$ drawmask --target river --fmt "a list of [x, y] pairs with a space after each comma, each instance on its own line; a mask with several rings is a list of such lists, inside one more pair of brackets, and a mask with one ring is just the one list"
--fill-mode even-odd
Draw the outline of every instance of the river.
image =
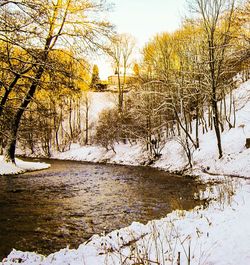
[[145, 223], [150, 220], [160, 218], [175, 209], [191, 209], [205, 202], [193, 198], [194, 194], [205, 189], [204, 185], [190, 178], [183, 177], [148, 167], [136, 167], [98, 164], [68, 161], [44, 160], [51, 164], [51, 168], [41, 171], [31, 172], [14, 176], [0, 176], [0, 260], [4, 257], [14, 248], [20, 250], [35, 251], [42, 254], [49, 254], [67, 246], [74, 248], [91, 237], [93, 234], [112, 231], [112, 230], [127, 226], [134, 221]]

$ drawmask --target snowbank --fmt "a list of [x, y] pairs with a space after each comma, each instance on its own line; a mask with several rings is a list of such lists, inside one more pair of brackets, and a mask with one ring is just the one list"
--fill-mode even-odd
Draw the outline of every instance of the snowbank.
[[23, 173], [27, 171], [31, 171], [45, 169], [50, 167], [50, 165], [45, 163], [35, 162], [30, 162], [22, 161], [21, 159], [17, 159], [16, 157], [16, 165], [12, 163], [8, 163], [4, 161], [3, 156], [0, 156], [0, 177], [1, 175], [5, 175], [18, 174]]
[[[210, 204], [206, 209], [197, 208], [191, 211], [177, 211], [173, 212], [163, 219], [151, 221], [145, 225], [138, 223], [132, 223], [129, 227], [111, 232], [105, 236], [94, 235], [89, 242], [80, 245], [78, 249], [63, 249], [46, 257], [38, 254], [13, 250], [7, 258], [3, 260], [2, 265], [19, 264], [28, 265], [46, 265], [50, 264], [59, 265], [78, 265], [83, 264], [88, 265], [115, 264], [141, 264], [140, 260], [146, 262], [142, 264], [177, 264], [178, 252], [180, 253], [181, 260], [181, 264], [187, 264], [189, 257], [192, 264], [218, 264], [222, 265], [239, 264], [250, 264], [250, 246], [249, 242], [250, 234], [250, 226], [248, 225], [250, 214], [248, 203], [250, 200], [250, 188], [249, 183], [244, 183], [243, 187], [239, 187], [237, 183], [234, 182], [220, 187], [220, 195], [221, 200]], [[235, 191], [237, 195], [232, 196]], [[150, 260], [152, 263], [145, 263]]]
[[[95, 235], [86, 243], [80, 245], [78, 249], [63, 249], [46, 257], [38, 254], [13, 250], [7, 258], [3, 260], [2, 265], [8, 265], [18, 263], [28, 265], [45, 265], [49, 264], [60, 265], [68, 264], [72, 265], [139, 264], [177, 264], [177, 259], [180, 254], [180, 264], [188, 264], [189, 259], [191, 264], [221, 265], [250, 264], [250, 228], [249, 224], [250, 216], [249, 206], [250, 202], [250, 180], [231, 179], [225, 177], [221, 184], [209, 188], [203, 196], [211, 199], [211, 194], [215, 198], [206, 209], [196, 208], [191, 211], [174, 211], [161, 220], [154, 220], [145, 225], [133, 222], [129, 227], [111, 232], [110, 234], [101, 236]], [[236, 99], [236, 116], [237, 120], [235, 128], [222, 132], [222, 141], [224, 156], [219, 161], [216, 145], [215, 132], [209, 132], [200, 136], [200, 148], [193, 152], [194, 169], [188, 173], [199, 174], [205, 170], [213, 175], [217, 173], [227, 175], [240, 175], [250, 179], [250, 149], [245, 148], [245, 138], [250, 136], [250, 121], [249, 117], [250, 109], [250, 80], [235, 90], [233, 95]], [[136, 165], [144, 164], [148, 157], [140, 145], [115, 145], [115, 152], [107, 151], [103, 148], [94, 146], [81, 147], [76, 145], [72, 146], [71, 150], [62, 154], [55, 154], [55, 158]], [[172, 171], [180, 171], [186, 166], [187, 162], [182, 148], [174, 138], [167, 142], [163, 150], [161, 158], [153, 166]], [[202, 173], [202, 177], [209, 176]], [[212, 178], [219, 179], [219, 175]]]
[[[200, 148], [197, 150], [193, 150], [193, 158], [194, 170], [187, 173], [198, 175], [205, 170], [209, 173], [213, 174], [232, 175], [237, 175], [246, 177], [250, 177], [250, 150], [245, 147], [246, 138], [250, 138], [250, 121], [249, 117], [250, 109], [250, 80], [241, 85], [237, 90], [233, 91], [233, 96], [236, 100], [236, 126], [228, 131], [227, 127], [221, 135], [223, 151], [223, 159], [218, 159], [216, 136], [214, 131], [210, 131], [204, 134], [200, 131]], [[96, 146], [86, 146], [82, 147], [75, 145], [69, 151], [62, 153], [54, 154], [54, 158], [76, 160], [81, 161], [102, 162], [131, 165], [145, 165], [148, 159], [146, 152], [141, 145], [119, 144], [114, 144], [115, 153], [111, 150], [108, 151], [104, 148]], [[177, 138], [173, 138], [168, 141], [163, 149], [161, 158], [152, 165], [158, 168], [167, 170], [172, 172], [181, 171], [185, 168], [188, 162], [184, 151]]]
[[143, 164], [143, 162], [147, 160], [147, 154], [143, 150], [142, 146], [138, 145], [133, 146], [124, 144], [115, 144], [115, 152], [111, 150], [107, 150], [104, 148], [99, 146], [95, 146], [91, 145], [82, 147], [77, 144], [72, 144], [70, 150], [62, 153], [58, 153], [53, 155], [52, 157], [58, 159], [66, 160], [85, 161], [91, 162], [108, 163], [128, 165], [139, 165]]

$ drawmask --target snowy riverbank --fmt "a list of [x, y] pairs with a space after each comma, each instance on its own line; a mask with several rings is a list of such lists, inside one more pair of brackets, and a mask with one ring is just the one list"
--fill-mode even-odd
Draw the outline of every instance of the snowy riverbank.
[[[37, 254], [13, 250], [10, 254], [7, 259], [3, 260], [2, 264], [7, 265], [7, 264], [44, 265], [51, 264], [62, 265], [66, 264], [75, 265], [85, 264], [86, 265], [117, 264], [137, 264], [140, 260], [146, 262], [140, 264], [177, 264], [178, 252], [180, 252], [181, 264], [187, 264], [188, 258], [190, 258], [191, 264], [218, 264], [222, 265], [237, 264], [249, 264], [250, 260], [250, 246], [249, 242], [250, 234], [250, 229], [248, 222], [250, 215], [249, 207], [250, 197], [250, 186], [249, 182], [240, 183], [228, 182], [222, 186], [218, 186], [216, 192], [220, 199], [211, 203], [208, 208], [204, 209], [197, 208], [191, 211], [174, 211], [165, 218], [158, 220], [152, 221], [145, 225], [138, 223], [132, 223], [130, 227], [114, 231], [105, 236], [94, 235], [88, 243], [80, 245], [78, 249], [73, 250], [66, 248], [47, 257]], [[210, 191], [202, 196], [210, 196], [214, 192]], [[149, 260], [153, 262], [145, 263]]]
[[3, 156], [0, 156], [0, 176], [3, 175], [12, 175], [23, 173], [28, 171], [32, 171], [45, 169], [50, 167], [50, 165], [45, 163], [37, 162], [30, 162], [24, 161], [20, 159], [16, 158], [16, 164], [10, 163], [6, 163], [3, 158]]
[[[147, 225], [135, 223], [128, 227], [102, 236], [94, 235], [89, 242], [80, 245], [77, 250], [64, 249], [47, 257], [35, 253], [21, 252], [13, 250], [8, 257], [1, 263], [5, 265], [10, 264], [41, 265], [54, 264], [61, 265], [65, 264], [76, 265], [84, 264], [88, 265], [117, 264], [177, 264], [178, 253], [180, 253], [181, 264], [187, 264], [190, 258], [190, 264], [204, 264], [208, 265], [217, 264], [221, 265], [250, 264], [250, 225], [249, 227], [250, 212], [249, 208], [250, 200], [250, 178], [250, 150], [245, 147], [246, 138], [250, 137], [250, 121], [249, 117], [250, 109], [250, 80], [233, 92], [233, 96], [236, 100], [236, 126], [230, 130], [226, 129], [222, 134], [222, 143], [224, 155], [222, 159], [218, 159], [215, 136], [213, 131], [200, 135], [200, 148], [193, 151], [193, 160], [194, 168], [186, 173], [198, 175], [204, 180], [211, 177], [216, 180], [220, 179], [220, 184], [208, 189], [206, 194], [196, 195], [202, 198], [213, 198], [208, 207], [204, 209], [196, 208], [191, 211], [174, 211], [161, 220], [150, 221]], [[116, 152], [108, 151], [101, 147], [93, 146], [81, 147], [73, 144], [71, 150], [61, 154], [54, 154], [54, 158], [76, 160], [81, 161], [104, 162], [133, 165], [141, 165], [147, 161], [147, 155], [140, 145], [132, 145], [118, 144], [114, 146]], [[166, 144], [162, 151], [162, 157], [152, 166], [171, 171], [180, 171], [184, 169], [187, 163], [184, 151], [175, 138], [171, 138]], [[217, 176], [213, 174], [243, 176], [247, 179], [242, 179]], [[209, 175], [201, 172], [206, 171], [212, 175]]]
[[[236, 123], [235, 128], [225, 128], [221, 135], [223, 150], [223, 158], [218, 160], [218, 153], [215, 132], [210, 130], [203, 135], [200, 127], [200, 146], [197, 150], [193, 150], [193, 169], [187, 173], [198, 175], [205, 170], [209, 173], [214, 174], [232, 175], [250, 177], [250, 150], [245, 147], [246, 138], [250, 138], [250, 120], [249, 116], [250, 110], [250, 80], [242, 84], [239, 88], [232, 92], [235, 99], [236, 115]], [[104, 162], [117, 164], [134, 165], [144, 165], [148, 160], [147, 153], [141, 145], [133, 145], [120, 143], [114, 145], [115, 152], [111, 150], [107, 151], [105, 148], [96, 146], [80, 146], [76, 144], [72, 145], [70, 150], [66, 152], [54, 154], [54, 158], [75, 160], [79, 161], [100, 162]], [[178, 138], [174, 137], [168, 140], [161, 152], [162, 156], [152, 166], [173, 172], [178, 171], [182, 171], [186, 166], [188, 162], [183, 148], [179, 143]], [[229, 101], [228, 97], [225, 101]]]

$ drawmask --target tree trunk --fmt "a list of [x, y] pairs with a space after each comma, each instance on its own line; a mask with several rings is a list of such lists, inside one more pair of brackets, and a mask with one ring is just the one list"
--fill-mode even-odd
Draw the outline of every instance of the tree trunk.
[[70, 140], [73, 141], [73, 136], [72, 121], [72, 100], [70, 96], [69, 103], [69, 118], [68, 123], [69, 121], [70, 136]]
[[87, 104], [86, 108], [85, 117], [85, 145], [88, 145], [89, 141], [89, 107]]
[[199, 148], [199, 107], [198, 105], [199, 103], [197, 99], [198, 104], [197, 102], [196, 111], [196, 119], [195, 132], [196, 144], [196, 148]]
[[[33, 82], [32, 83], [28, 92], [22, 103], [18, 109], [11, 123], [10, 128], [10, 136], [7, 143], [5, 153], [5, 159], [7, 162], [11, 162], [15, 163], [15, 157], [16, 143], [17, 135], [21, 119], [25, 111], [32, 99], [35, 93], [36, 89], [44, 71], [44, 65], [40, 65], [40, 66], [37, 71]], [[48, 55], [48, 50], [45, 50], [44, 55], [43, 61], [46, 62]], [[49, 46], [51, 39], [48, 39], [45, 47]]]
[[10, 93], [16, 84], [20, 77], [20, 75], [16, 75], [14, 79], [9, 86], [8, 89], [5, 89], [5, 93], [0, 103], [0, 115], [1, 117], [4, 108], [4, 104], [5, 105]]
[[[60, 127], [62, 124], [63, 119], [62, 116], [62, 107], [60, 104], [60, 114], [58, 122], [58, 125], [56, 121], [56, 115], [58, 114], [55, 114], [54, 119], [54, 123], [55, 137], [56, 146], [56, 150], [61, 152], [60, 148], [59, 139], [59, 133]], [[56, 113], [56, 107], [55, 109], [55, 113]]]
[[[182, 122], [179, 117], [178, 114], [177, 110], [173, 110], [175, 111], [175, 116], [177, 121], [177, 125], [179, 125], [185, 133], [187, 137], [191, 142], [195, 148], [196, 150], [197, 148], [196, 143], [194, 141], [191, 136], [188, 132], [187, 122], [186, 117], [184, 117], [185, 119], [185, 128], [182, 123]], [[181, 135], [180, 133], [179, 136]]]
[[121, 114], [123, 107], [122, 89], [122, 87], [120, 77], [120, 72], [119, 74], [120, 69], [118, 67], [118, 109]]
[[218, 113], [217, 102], [214, 100], [212, 100], [212, 104], [214, 117], [213, 118], [214, 122], [214, 126], [216, 134], [217, 139], [217, 143], [219, 155], [219, 159], [221, 158], [223, 153], [222, 152], [221, 138], [219, 126], [219, 122]]
[[[183, 114], [184, 115], [185, 127], [186, 132], [185, 136], [186, 146], [185, 150], [186, 148], [186, 152], [188, 160], [188, 162], [191, 169], [192, 167], [192, 156], [189, 144], [189, 135], [187, 134], [188, 130], [188, 123], [185, 108]], [[197, 148], [195, 144], [194, 146], [196, 148]]]
[[219, 160], [222, 156], [222, 151], [221, 138], [219, 126], [219, 118], [217, 102], [217, 96], [216, 92], [217, 89], [215, 73], [215, 58], [214, 35], [212, 31], [210, 38], [211, 37], [209, 41], [208, 40], [209, 50], [209, 62], [211, 78], [212, 102], [213, 118], [214, 125], [217, 141], [218, 150], [219, 154]]
[[6, 162], [10, 162], [15, 163], [15, 155], [16, 143], [17, 133], [19, 125], [19, 123], [17, 119], [16, 119], [12, 122], [10, 130], [11, 132], [11, 133], [8, 140], [5, 152], [5, 154], [4, 158]]

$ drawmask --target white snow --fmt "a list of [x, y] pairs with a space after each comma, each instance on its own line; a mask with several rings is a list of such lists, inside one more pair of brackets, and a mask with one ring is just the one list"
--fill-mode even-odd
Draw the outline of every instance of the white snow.
[[90, 111], [89, 109], [90, 115], [90, 121], [92, 122], [97, 120], [99, 116], [100, 113], [105, 109], [109, 109], [114, 107], [116, 103], [117, 99], [117, 94], [114, 94], [110, 92], [88, 92], [88, 96], [90, 101]]
[[[88, 265], [117, 264], [177, 264], [178, 252], [180, 252], [180, 264], [187, 264], [190, 257], [190, 264], [223, 265], [250, 264], [250, 227], [249, 223], [250, 217], [250, 163], [250, 149], [245, 148], [245, 139], [250, 136], [250, 79], [232, 93], [236, 100], [237, 118], [236, 126], [230, 130], [226, 129], [222, 134], [223, 151], [224, 155], [222, 159], [218, 159], [215, 135], [212, 131], [200, 136], [200, 148], [193, 153], [194, 169], [186, 173], [197, 175], [205, 181], [212, 177], [221, 183], [214, 186], [209, 186], [206, 192], [202, 194], [197, 194], [197, 197], [213, 199], [207, 208], [196, 208], [191, 211], [176, 210], [160, 220], [154, 220], [145, 225], [134, 222], [129, 227], [114, 231], [107, 235], [94, 235], [89, 242], [80, 245], [78, 249], [63, 249], [46, 257], [38, 254], [13, 250], [7, 258], [3, 260], [2, 265], [13, 264], [45, 265], [49, 264], [60, 265], [68, 264], [73, 265], [84, 264]], [[147, 154], [140, 145], [115, 144], [115, 153], [96, 146], [89, 146], [83, 147], [75, 145], [70, 151], [60, 154], [54, 154], [56, 158], [100, 162], [105, 162], [136, 165], [143, 164], [147, 159]], [[172, 171], [183, 170], [187, 163], [182, 148], [174, 138], [167, 142], [162, 152], [161, 157], [153, 166]], [[224, 177], [220, 175], [234, 175], [247, 177], [245, 179]], [[214, 176], [203, 173], [204, 168]]]
[[[214, 130], [204, 134], [200, 133], [200, 148], [193, 151], [193, 160], [194, 168], [190, 174], [200, 174], [205, 169], [213, 174], [234, 175], [238, 175], [246, 177], [250, 177], [250, 150], [245, 147], [246, 138], [250, 137], [250, 79], [233, 92], [233, 96], [236, 100], [236, 127], [229, 130], [227, 129], [222, 133], [223, 159], [218, 159], [216, 136]], [[102, 162], [131, 165], [142, 165], [146, 163], [148, 158], [145, 148], [139, 144], [135, 145], [118, 143], [114, 145], [115, 153], [111, 150], [107, 150], [99, 146], [82, 146], [74, 144], [74, 148], [71, 148], [68, 152], [54, 154], [54, 158], [65, 159], [69, 159], [81, 161]], [[155, 162], [153, 166], [158, 168], [167, 170], [173, 172], [183, 170], [187, 164], [186, 156], [182, 147], [174, 137], [168, 141], [163, 149], [161, 158]], [[104, 106], [108, 107], [107, 98], [96, 96], [102, 103], [100, 109], [104, 109]]]
[[120, 143], [115, 145], [115, 149], [116, 153], [111, 150], [107, 150], [102, 147], [90, 145], [89, 146], [81, 147], [80, 145], [74, 144], [72, 148], [68, 151], [62, 153], [58, 153], [53, 156], [55, 158], [65, 160], [63, 159], [79, 161], [98, 162], [106, 162], [115, 164], [132, 165], [139, 165], [146, 161], [147, 157], [140, 145], [129, 146], [125, 144]]
[[[190, 256], [191, 264], [218, 264], [222, 265], [249, 264], [250, 260], [250, 229], [249, 224], [250, 212], [249, 214], [250, 188], [249, 183], [244, 183], [244, 187], [239, 187], [235, 181], [230, 185], [221, 186], [220, 195], [226, 195], [219, 201], [211, 203], [207, 209], [197, 208], [191, 211], [184, 211], [178, 210], [173, 212], [163, 219], [151, 221], [146, 225], [134, 222], [129, 227], [114, 231], [104, 236], [94, 235], [89, 243], [80, 245], [78, 249], [71, 250], [66, 248], [61, 250], [46, 257], [38, 254], [13, 250], [7, 258], [3, 260], [2, 264], [7, 265], [7, 264], [44, 265], [52, 264], [61, 265], [67, 264], [74, 265], [86, 264], [86, 265], [115, 264], [139, 264], [139, 258], [145, 261], [145, 264], [177, 264], [178, 251], [180, 252], [182, 264], [187, 264], [187, 257]], [[230, 192], [236, 192], [237, 195], [226, 197]], [[153, 263], [146, 263], [146, 260], [151, 260]], [[190, 245], [190, 255], [187, 253]]]
[[50, 167], [50, 165], [45, 163], [37, 162], [28, 162], [17, 158], [15, 159], [16, 163], [16, 164], [8, 162], [8, 163], [4, 161], [4, 157], [2, 156], [0, 156], [0, 176], [3, 175], [11, 175], [23, 173], [27, 171], [31, 171], [45, 169]]

